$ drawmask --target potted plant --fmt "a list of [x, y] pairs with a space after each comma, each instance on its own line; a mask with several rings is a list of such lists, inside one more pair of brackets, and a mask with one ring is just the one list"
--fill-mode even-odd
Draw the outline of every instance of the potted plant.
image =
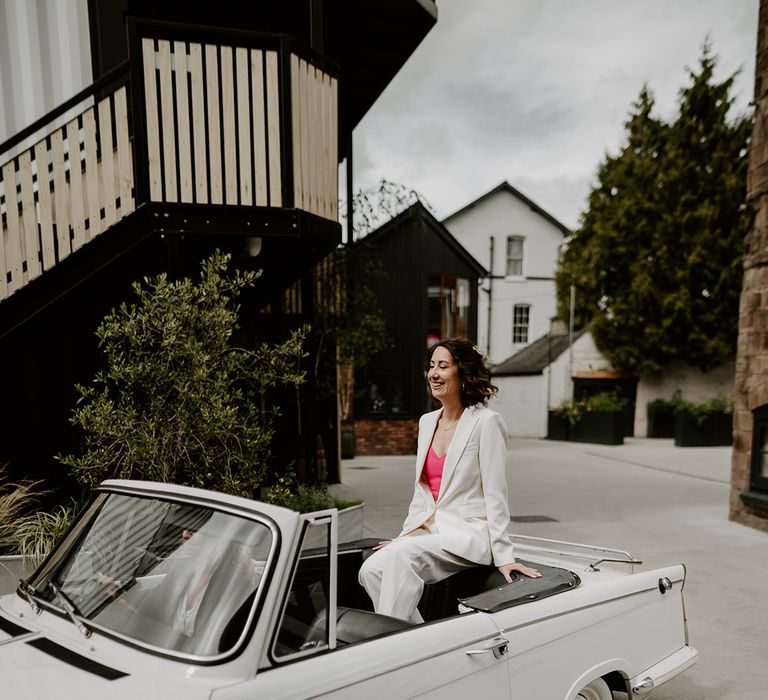
[[624, 412], [627, 407], [627, 400], [614, 391], [612, 392], [601, 392], [585, 398], [577, 402], [578, 412], [578, 420], [574, 423], [570, 432], [570, 440], [574, 441], [604, 444], [623, 444], [625, 429], [625, 419]]
[[627, 400], [615, 392], [601, 392], [574, 402], [566, 401], [548, 412], [548, 439], [568, 440], [582, 442], [590, 442], [604, 444], [623, 444], [625, 429], [625, 411], [628, 404]]
[[733, 406], [731, 398], [717, 396], [698, 403], [693, 403], [685, 401], [680, 398], [676, 403], [674, 441], [676, 446], [688, 447], [693, 446], [727, 446], [733, 444]]
[[548, 411], [547, 439], [565, 441], [569, 439], [570, 430], [572, 426], [578, 419], [579, 415], [579, 408], [570, 401], [564, 401], [556, 407]]
[[19, 579], [31, 575], [68, 528], [74, 518], [77, 506], [74, 502], [66, 505], [60, 504], [50, 512], [39, 510], [41, 499], [50, 493], [39, 488], [41, 482], [26, 480], [16, 483], [10, 482], [4, 466], [0, 465], [0, 596], [12, 592], [18, 584]]
[[338, 509], [338, 542], [346, 542], [363, 538], [363, 512], [364, 504], [362, 500], [356, 499], [351, 500], [339, 498], [332, 493], [327, 484], [299, 484], [294, 473], [290, 471], [285, 475], [278, 478], [275, 484], [266, 491], [263, 500], [268, 503], [281, 506], [302, 513], [306, 513], [333, 508]]
[[674, 400], [669, 399], [658, 398], [650, 401], [646, 404], [647, 418], [647, 437], [652, 438], [670, 438], [674, 437], [675, 423], [675, 408], [676, 404]]

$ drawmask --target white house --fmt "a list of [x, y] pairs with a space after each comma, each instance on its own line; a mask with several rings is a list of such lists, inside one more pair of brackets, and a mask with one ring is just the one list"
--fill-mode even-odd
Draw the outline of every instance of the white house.
[[550, 320], [556, 313], [555, 272], [558, 264], [560, 247], [569, 229], [507, 182], [503, 182], [492, 190], [447, 217], [442, 223], [472, 256], [489, 269], [489, 276], [484, 282], [478, 309], [478, 344], [492, 363], [500, 362], [548, 332]]

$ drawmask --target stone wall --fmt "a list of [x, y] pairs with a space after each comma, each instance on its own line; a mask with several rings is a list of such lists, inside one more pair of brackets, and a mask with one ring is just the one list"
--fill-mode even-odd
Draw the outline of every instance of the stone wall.
[[746, 238], [747, 250], [744, 261], [744, 275], [739, 314], [739, 333], [737, 351], [735, 383], [734, 434], [730, 503], [730, 519], [768, 532], [768, 509], [756, 508], [745, 504], [741, 496], [750, 486], [753, 410], [768, 403], [768, 0], [761, 0], [759, 13], [755, 81], [755, 100], [757, 106], [750, 150], [750, 159], [747, 186], [747, 197], [756, 213], [752, 227]]
[[401, 419], [355, 420], [356, 446], [356, 455], [416, 455], [418, 424], [418, 418]]

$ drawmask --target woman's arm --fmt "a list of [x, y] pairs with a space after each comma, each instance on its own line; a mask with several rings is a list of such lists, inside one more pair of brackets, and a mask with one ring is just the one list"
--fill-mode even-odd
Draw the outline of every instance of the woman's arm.
[[535, 577], [540, 576], [539, 572], [516, 562], [508, 532], [510, 519], [506, 473], [507, 449], [508, 445], [506, 429], [500, 416], [492, 411], [489, 417], [482, 422], [478, 455], [493, 561], [508, 582], [512, 580], [509, 572], [516, 571], [528, 576]]

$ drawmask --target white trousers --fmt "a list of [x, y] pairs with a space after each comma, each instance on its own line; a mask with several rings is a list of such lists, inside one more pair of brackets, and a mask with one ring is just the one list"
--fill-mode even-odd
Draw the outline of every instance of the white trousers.
[[440, 547], [440, 534], [420, 534], [422, 530], [394, 540], [368, 557], [361, 566], [358, 578], [372, 600], [375, 612], [417, 623], [424, 622], [417, 608], [425, 584], [437, 582], [461, 570], [476, 566], [476, 564], [446, 551]]

